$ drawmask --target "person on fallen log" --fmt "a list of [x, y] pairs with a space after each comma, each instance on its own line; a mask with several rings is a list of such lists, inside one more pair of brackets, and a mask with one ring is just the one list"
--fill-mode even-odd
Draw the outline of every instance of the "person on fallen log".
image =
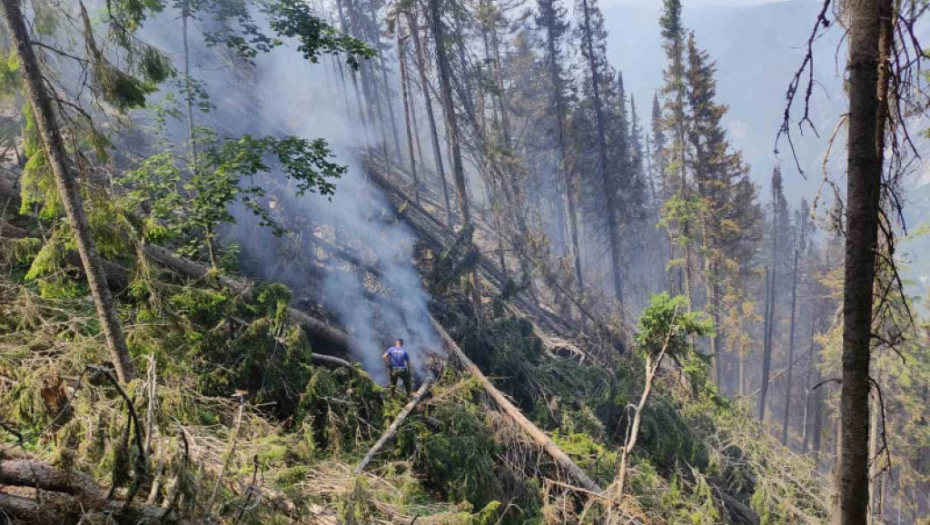
[[404, 343], [403, 339], [399, 338], [395, 341], [395, 346], [388, 348], [382, 356], [382, 358], [389, 370], [390, 384], [390, 392], [392, 396], [394, 395], [397, 381], [402, 380], [408, 398], [411, 394], [411, 376], [409, 367], [410, 363], [410, 359], [408, 353], [403, 347]]

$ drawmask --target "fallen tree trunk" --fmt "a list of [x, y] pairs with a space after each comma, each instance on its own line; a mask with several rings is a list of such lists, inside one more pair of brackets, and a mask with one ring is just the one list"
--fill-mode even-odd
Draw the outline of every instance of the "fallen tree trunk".
[[21, 239], [28, 236], [28, 232], [23, 229], [6, 222], [0, 222], [0, 239]]
[[0, 460], [0, 485], [43, 490], [39, 499], [35, 499], [0, 491], [0, 509], [22, 522], [42, 525], [80, 522], [84, 514], [93, 512], [107, 514], [112, 522], [128, 525], [164, 523], [190, 523], [166, 516], [166, 510], [158, 507], [127, 502], [108, 498], [108, 491], [99, 485], [91, 478], [83, 473], [61, 471], [42, 461], [24, 459]]
[[503, 412], [513, 419], [534, 442], [545, 450], [555, 462], [575, 480], [581, 488], [597, 493], [603, 492], [602, 488], [593, 480], [576, 464], [541, 430], [537, 427], [494, 386], [481, 371], [464, 353], [436, 319], [431, 316], [431, 321], [435, 329], [440, 336], [447, 351], [456, 357], [463, 367], [479, 381], [484, 389], [495, 401]]
[[[349, 349], [349, 339], [347, 334], [341, 330], [317, 319], [295, 308], [288, 308], [288, 315], [291, 322], [301, 326], [313, 337], [341, 349]], [[185, 277], [195, 279], [201, 279], [208, 276], [210, 269], [197, 263], [180, 257], [161, 247], [149, 245], [144, 248], [145, 255], [159, 264]], [[218, 275], [219, 282], [235, 293], [249, 299], [253, 298], [254, 286], [251, 282], [232, 278], [227, 276]]]
[[722, 500], [725, 508], [732, 522], [737, 525], [759, 525], [761, 522], [759, 515], [750, 507], [737, 499], [725, 491], [714, 486], [715, 491], [718, 493]]
[[424, 398], [431, 388], [436, 380], [430, 375], [398, 415], [390, 426], [368, 452], [358, 465], [354, 471], [356, 475], [361, 474], [385, 444], [393, 438], [405, 420], [415, 409]]
[[[420, 241], [440, 251], [446, 249], [454, 243], [453, 235], [445, 224], [439, 221], [426, 210], [408, 198], [404, 192], [396, 187], [390, 179], [379, 172], [376, 166], [370, 158], [367, 171], [370, 179], [384, 191], [386, 199], [398, 215], [402, 215], [407, 225], [412, 228]], [[580, 330], [575, 324], [536, 305], [521, 293], [517, 297], [520, 307], [560, 335], [568, 336]], [[500, 291], [504, 287], [506, 280], [502, 272], [491, 259], [479, 251], [478, 266], [484, 278]]]

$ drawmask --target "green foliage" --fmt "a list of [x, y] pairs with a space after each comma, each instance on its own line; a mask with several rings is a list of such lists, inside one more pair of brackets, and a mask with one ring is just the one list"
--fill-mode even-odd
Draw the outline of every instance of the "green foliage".
[[713, 325], [711, 321], [702, 319], [702, 313], [688, 311], [686, 298], [682, 296], [670, 297], [667, 292], [653, 296], [650, 303], [640, 316], [638, 330], [636, 335], [637, 349], [642, 355], [657, 356], [664, 349], [666, 355], [678, 359], [685, 358], [690, 355], [692, 347], [689, 336], [704, 336], [713, 333]]
[[580, 466], [582, 470], [598, 479], [609, 481], [614, 477], [616, 465], [618, 461], [618, 455], [616, 451], [602, 441], [597, 441], [586, 433], [572, 433], [565, 436], [555, 432], [552, 436], [553, 441]]
[[321, 54], [338, 54], [345, 53], [348, 64], [357, 69], [359, 65], [359, 59], [369, 59], [376, 56], [376, 51], [367, 44], [353, 37], [343, 35], [312, 12], [309, 4], [299, 0], [276, 0], [266, 10], [271, 26], [279, 36], [295, 38], [299, 41], [298, 49], [309, 62], [316, 63]]
[[0, 60], [0, 98], [10, 96], [18, 92], [20, 87], [19, 70], [19, 65], [16, 54], [11, 50], [6, 57]]
[[514, 398], [522, 409], [532, 411], [535, 401], [535, 392], [532, 379], [542, 355], [542, 341], [533, 334], [533, 325], [528, 320], [512, 317], [487, 320], [479, 329], [466, 331], [465, 337], [461, 342], [461, 346], [489, 376], [505, 379], [502, 386]]
[[[271, 228], [277, 236], [287, 231], [275, 221], [266, 203], [266, 189], [255, 180], [280, 168], [286, 178], [294, 182], [298, 196], [308, 193], [332, 195], [335, 190], [334, 180], [345, 174], [346, 168], [330, 161], [332, 154], [324, 139], [308, 140], [296, 137], [276, 138], [272, 137], [256, 138], [246, 135], [236, 140], [222, 140], [210, 131], [202, 130], [198, 143], [201, 147], [196, 166], [190, 166], [192, 174], [185, 178], [177, 158], [167, 152], [151, 156], [129, 173], [122, 183], [125, 193], [125, 205], [143, 214], [144, 234], [153, 241], [182, 237], [186, 244], [183, 252], [194, 257], [214, 240], [220, 225], [236, 222], [229, 207], [238, 202], [258, 217], [260, 226]], [[276, 162], [270, 164], [268, 157], [274, 158]]]
[[206, 32], [207, 45], [223, 45], [230, 49], [241, 59], [250, 60], [262, 53], [269, 52], [284, 44], [283, 38], [295, 38], [298, 42], [298, 50], [309, 62], [316, 63], [323, 54], [346, 54], [346, 61], [352, 68], [357, 68], [360, 60], [374, 57], [376, 52], [368, 44], [351, 36], [343, 35], [317, 15], [307, 3], [297, 0], [263, 0], [258, 2], [259, 10], [266, 18], [276, 37], [268, 36], [254, 19], [247, 3], [240, 0], [180, 0], [175, 4], [195, 16], [199, 12], [209, 12], [219, 23], [220, 29]]
[[709, 455], [701, 437], [697, 435], [680, 412], [678, 406], [666, 397], [657, 396], [644, 408], [638, 445], [647, 455], [651, 463], [665, 473], [671, 472], [680, 464], [688, 464], [702, 472], [709, 464]]
[[430, 407], [429, 414], [443, 423], [442, 431], [436, 431], [420, 419], [398, 435], [398, 449], [403, 454], [412, 455], [414, 468], [427, 486], [441, 492], [447, 500], [454, 501], [466, 500], [476, 508], [481, 508], [490, 503], [501, 490], [501, 482], [496, 475], [497, 469], [495, 458], [499, 446], [494, 440], [493, 431], [488, 425], [478, 405], [451, 398], [445, 402]]
[[123, 55], [120, 67], [116, 66], [98, 44], [90, 18], [85, 8], [81, 5], [82, 32], [92, 73], [91, 77], [95, 90], [95, 94], [121, 112], [145, 106], [147, 96], [157, 91], [160, 83], [175, 74], [170, 58], [160, 51], [136, 38], [134, 34], [148, 15], [161, 10], [164, 4], [159, 0], [122, 0], [108, 2], [106, 24], [109, 40], [118, 45]]
[[23, 170], [20, 182], [21, 190], [21, 214], [28, 214], [32, 212], [34, 207], [39, 207], [39, 216], [43, 219], [50, 219], [58, 217], [64, 210], [58, 192], [45, 149], [42, 144], [34, 114], [31, 107], [26, 105], [22, 112], [25, 118], [25, 124], [23, 140], [24, 152], [28, 160]]

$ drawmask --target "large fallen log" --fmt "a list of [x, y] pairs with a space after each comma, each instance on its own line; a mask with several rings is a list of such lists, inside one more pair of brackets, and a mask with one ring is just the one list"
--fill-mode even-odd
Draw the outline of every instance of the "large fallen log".
[[108, 491], [99, 485], [90, 477], [82, 473], [71, 471], [61, 471], [42, 461], [25, 459], [0, 460], [0, 485], [28, 488], [30, 493], [38, 489], [44, 492], [36, 499], [0, 491], [0, 509], [21, 522], [43, 524], [80, 523], [83, 514], [93, 512], [107, 514], [112, 522], [126, 525], [166, 523], [189, 523], [166, 516], [166, 510], [158, 507], [122, 501], [108, 497]]
[[430, 376], [424, 382], [409, 402], [405, 406], [385, 432], [371, 448], [365, 456], [357, 466], [354, 472], [357, 476], [362, 473], [380, 450], [386, 444], [394, 437], [407, 417], [411, 414], [428, 393], [435, 381], [434, 377]]
[[[368, 173], [370, 180], [383, 190], [387, 200], [396, 213], [404, 218], [405, 222], [414, 232], [420, 241], [437, 250], [446, 249], [454, 243], [453, 233], [429, 212], [414, 202], [387, 177], [380, 173], [375, 164], [369, 158]], [[578, 332], [580, 328], [573, 323], [538, 306], [521, 292], [517, 297], [520, 307], [556, 333], [566, 337]], [[503, 289], [506, 281], [502, 272], [490, 258], [479, 251], [478, 267], [483, 277], [499, 291]]]
[[558, 447], [544, 432], [537, 427], [493, 385], [490, 381], [481, 371], [464, 353], [436, 319], [431, 316], [431, 321], [435, 329], [441, 338], [445, 349], [457, 359], [465, 369], [479, 381], [484, 389], [495, 401], [501, 410], [518, 424], [521, 428], [534, 442], [545, 450], [561, 469], [568, 473], [583, 489], [597, 493], [603, 492], [602, 488], [593, 480]]
[[2, 220], [0, 216], [0, 239], [21, 239], [28, 236], [28, 231], [8, 223]]
[[[349, 345], [349, 339], [346, 333], [295, 308], [288, 308], [288, 315], [291, 322], [301, 326], [313, 337], [340, 349], [347, 349]], [[185, 277], [195, 279], [203, 279], [209, 275], [210, 269], [195, 262], [180, 257], [161, 247], [149, 245], [145, 247], [144, 252], [147, 257], [161, 265]], [[235, 293], [247, 299], [253, 298], [255, 284], [251, 282], [221, 275], [217, 276], [221, 284], [227, 287]]]

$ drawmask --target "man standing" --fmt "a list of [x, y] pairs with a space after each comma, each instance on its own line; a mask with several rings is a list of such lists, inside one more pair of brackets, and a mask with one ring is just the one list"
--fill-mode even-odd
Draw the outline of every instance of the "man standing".
[[390, 387], [391, 395], [394, 395], [396, 383], [398, 379], [402, 380], [408, 398], [411, 393], [411, 378], [409, 368], [409, 355], [403, 347], [404, 342], [403, 339], [397, 339], [394, 346], [386, 350], [382, 357], [390, 372]]

